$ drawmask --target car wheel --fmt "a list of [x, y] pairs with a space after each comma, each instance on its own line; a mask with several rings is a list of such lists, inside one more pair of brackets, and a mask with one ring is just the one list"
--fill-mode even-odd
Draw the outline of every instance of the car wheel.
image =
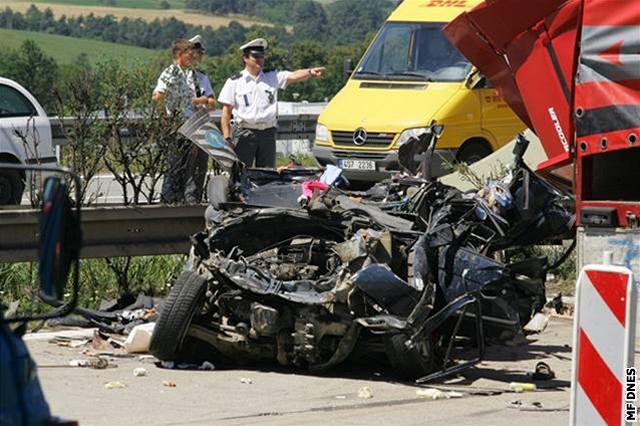
[[189, 326], [197, 312], [198, 313], [202, 306], [207, 288], [207, 282], [205, 278], [191, 271], [187, 271], [182, 273], [174, 283], [169, 295], [165, 300], [151, 338], [150, 347], [150, 353], [159, 359], [165, 361], [178, 360]]
[[0, 205], [20, 204], [24, 190], [24, 184], [20, 172], [17, 170], [2, 170], [0, 173]]
[[459, 150], [456, 156], [456, 161], [466, 163], [470, 165], [491, 154], [492, 152], [491, 148], [485, 143], [480, 141], [470, 141], [463, 145]]
[[386, 340], [385, 351], [392, 367], [399, 376], [405, 379], [412, 381], [425, 376], [436, 371], [440, 368], [440, 364], [439, 359], [435, 353], [433, 343], [429, 338], [415, 343], [414, 347], [408, 348], [405, 344], [407, 337], [402, 334], [396, 334], [391, 336]]

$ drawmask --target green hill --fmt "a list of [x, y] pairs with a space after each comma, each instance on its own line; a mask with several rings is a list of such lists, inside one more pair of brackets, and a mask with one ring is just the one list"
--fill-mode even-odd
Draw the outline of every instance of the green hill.
[[[161, 4], [163, 0], [36, 0], [39, 3], [61, 4], [91, 6], [118, 7], [141, 9], [163, 9]], [[185, 4], [185, 0], [166, 0], [171, 9], [184, 9]], [[30, 0], [13, 0], [27, 3], [32, 1]]]
[[36, 42], [46, 54], [52, 56], [60, 64], [73, 62], [82, 52], [86, 54], [90, 62], [114, 58], [130, 60], [140, 60], [145, 61], [151, 59], [160, 52], [155, 50], [94, 40], [69, 37], [35, 32], [0, 29], [0, 51], [4, 48], [18, 48], [25, 40], [30, 39]]

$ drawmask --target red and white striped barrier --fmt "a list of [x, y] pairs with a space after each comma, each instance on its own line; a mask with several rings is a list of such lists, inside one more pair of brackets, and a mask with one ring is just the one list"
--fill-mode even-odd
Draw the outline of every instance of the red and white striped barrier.
[[[578, 280], [575, 318], [574, 323], [573, 366], [571, 405], [571, 425], [621, 425], [637, 421], [635, 402], [637, 393], [634, 363], [635, 332], [637, 296], [631, 270], [623, 267], [607, 265], [591, 265], [583, 267]], [[632, 389], [628, 388], [632, 382]]]

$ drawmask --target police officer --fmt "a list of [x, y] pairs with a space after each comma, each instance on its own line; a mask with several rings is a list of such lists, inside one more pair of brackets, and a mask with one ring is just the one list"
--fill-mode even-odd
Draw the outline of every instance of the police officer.
[[[325, 67], [302, 69], [291, 72], [264, 69], [265, 55], [268, 45], [265, 39], [257, 38], [240, 47], [243, 54], [244, 70], [227, 80], [220, 93], [218, 100], [223, 106], [221, 122], [223, 136], [234, 144], [236, 153], [241, 161], [251, 168], [255, 160], [255, 167], [275, 168], [276, 152], [277, 98], [279, 89], [284, 89], [290, 84], [307, 80], [312, 77], [320, 77], [324, 74]], [[234, 122], [234, 128], [232, 133], [231, 125], [232, 115]]]
[[[192, 52], [190, 64], [190, 68], [187, 73], [187, 81], [195, 96], [194, 101], [192, 102], [194, 109], [203, 109], [209, 111], [214, 110], [216, 105], [215, 96], [210, 80], [205, 72], [197, 68], [202, 61], [205, 50], [201, 36], [199, 34], [188, 40], [192, 45]], [[196, 146], [192, 144], [190, 153], [187, 159], [187, 166], [185, 172], [185, 200], [187, 204], [192, 204], [201, 202], [205, 178], [208, 167], [208, 158], [207, 154]]]
[[214, 110], [216, 105], [215, 94], [213, 90], [212, 85], [208, 76], [205, 72], [197, 68], [202, 61], [205, 50], [203, 44], [201, 35], [198, 34], [190, 39], [189, 40], [192, 44], [191, 68], [187, 76], [189, 84], [193, 88], [196, 98], [201, 99], [200, 106], [205, 108], [208, 110]]

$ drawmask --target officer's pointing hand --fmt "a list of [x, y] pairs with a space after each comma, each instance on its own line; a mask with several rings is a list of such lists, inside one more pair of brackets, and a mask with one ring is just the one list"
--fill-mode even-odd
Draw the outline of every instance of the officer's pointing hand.
[[319, 77], [323, 75], [326, 69], [325, 67], [314, 67], [316, 68], [311, 68], [309, 69], [309, 73], [314, 77]]

